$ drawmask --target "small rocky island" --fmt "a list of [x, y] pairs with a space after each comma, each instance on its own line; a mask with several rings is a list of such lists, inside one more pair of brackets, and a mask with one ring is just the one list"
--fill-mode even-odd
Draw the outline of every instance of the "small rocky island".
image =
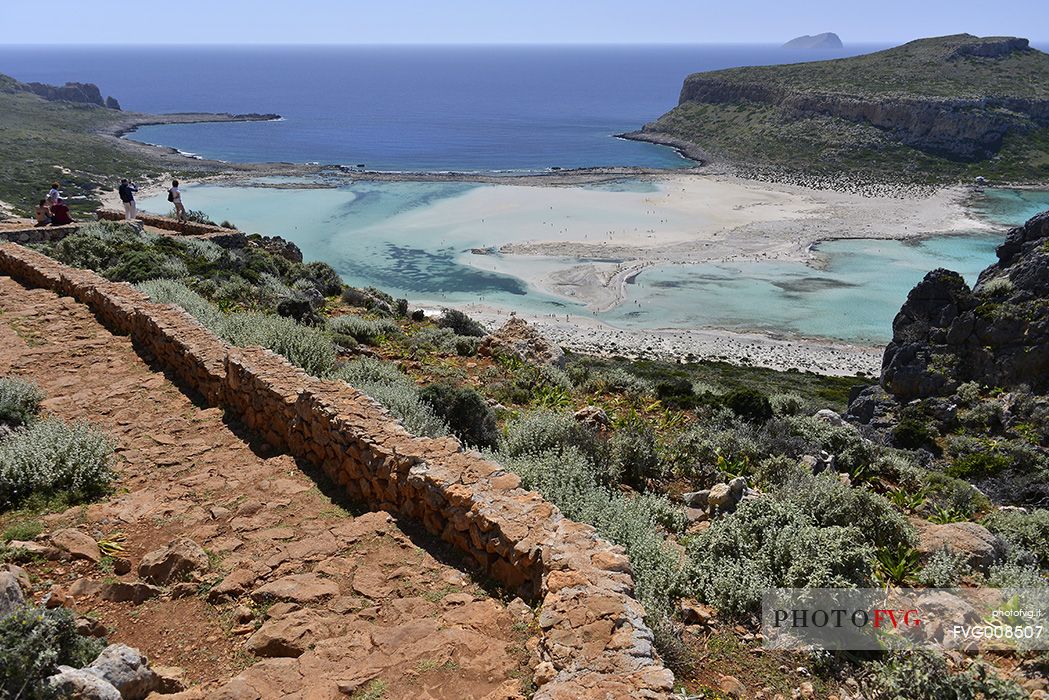
[[787, 49], [800, 49], [819, 50], [842, 49], [843, 45], [840, 38], [836, 33], [830, 32], [826, 32], [815, 35], [805, 35], [797, 37], [785, 43], [782, 48]]

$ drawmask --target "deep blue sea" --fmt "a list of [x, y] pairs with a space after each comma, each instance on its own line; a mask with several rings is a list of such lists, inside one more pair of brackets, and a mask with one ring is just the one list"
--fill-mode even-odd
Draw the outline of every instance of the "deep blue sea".
[[417, 47], [395, 46], [345, 47], [88, 47], [48, 48], [0, 47], [0, 71], [23, 81], [97, 83], [105, 95], [114, 95], [125, 109], [149, 112], [209, 111], [279, 113], [286, 119], [280, 122], [149, 127], [140, 130], [135, 138], [218, 159], [243, 162], [282, 161], [353, 165], [363, 163], [376, 170], [542, 170], [547, 168], [623, 165], [674, 167], [688, 164], [671, 149], [615, 139], [614, 134], [636, 130], [675, 106], [684, 77], [693, 72], [736, 66], [816, 60], [864, 53], [883, 47], [854, 45], [843, 51], [791, 51], [768, 45], [701, 45], [691, 46], [540, 47]]

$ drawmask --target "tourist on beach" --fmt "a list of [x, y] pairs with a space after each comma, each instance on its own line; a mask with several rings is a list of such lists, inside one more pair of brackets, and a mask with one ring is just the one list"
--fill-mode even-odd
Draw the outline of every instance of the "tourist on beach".
[[47, 200], [48, 206], [51, 206], [58, 202], [61, 198], [61, 194], [59, 190], [59, 183], [53, 182], [47, 196]]
[[137, 186], [126, 179], [122, 179], [118, 191], [119, 195], [124, 207], [126, 220], [131, 221], [135, 219], [137, 214], [136, 209], [136, 203], [134, 197], [134, 193], [138, 191]]
[[177, 220], [183, 223], [188, 222], [188, 217], [184, 206], [181, 199], [181, 194], [179, 188], [179, 180], [172, 180], [172, 186], [168, 191], [168, 201], [174, 204]]
[[51, 212], [51, 225], [58, 226], [75, 223], [70, 215], [68, 207], [62, 199], [58, 199], [50, 208]]
[[47, 204], [47, 199], [41, 199], [38, 204], [35, 211], [36, 219], [36, 226], [39, 227], [49, 225], [51, 222], [51, 211]]

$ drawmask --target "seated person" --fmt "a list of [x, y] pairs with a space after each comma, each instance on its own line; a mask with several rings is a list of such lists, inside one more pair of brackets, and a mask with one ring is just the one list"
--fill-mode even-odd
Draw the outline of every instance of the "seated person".
[[69, 210], [64, 201], [60, 199], [51, 206], [51, 225], [57, 226], [75, 223], [69, 214]]
[[45, 199], [41, 199], [35, 209], [36, 221], [36, 225], [37, 227], [49, 225], [52, 219], [50, 210]]

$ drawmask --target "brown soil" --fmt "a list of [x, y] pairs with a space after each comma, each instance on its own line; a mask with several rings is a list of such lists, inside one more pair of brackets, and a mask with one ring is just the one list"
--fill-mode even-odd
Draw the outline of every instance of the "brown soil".
[[[91, 593], [74, 598], [77, 612], [99, 618], [112, 631], [108, 639], [138, 647], [157, 665], [183, 667], [197, 697], [251, 697], [344, 698], [385, 689], [384, 698], [514, 698], [528, 689], [531, 660], [526, 648], [534, 613], [519, 600], [504, 604], [464, 571], [462, 561], [441, 543], [384, 513], [367, 513], [342, 500], [330, 485], [307, 466], [255, 442], [217, 409], [201, 408], [135, 352], [128, 338], [112, 335], [80, 304], [47, 291], [28, 289], [0, 276], [0, 374], [34, 379], [47, 395], [43, 410], [67, 420], [88, 420], [116, 440], [119, 481], [110, 499], [43, 518], [48, 531], [72, 525], [99, 539], [122, 531], [132, 572], [116, 577], [108, 562], [29, 562], [39, 598], [51, 590], [62, 596], [75, 581], [135, 581], [140, 557], [180, 536], [192, 538], [210, 553], [211, 571], [142, 604], [104, 602]], [[247, 639], [262, 636], [296, 643], [304, 650], [299, 657], [260, 659], [247, 650]], [[282, 578], [292, 602], [265, 600], [250, 593]], [[220, 591], [239, 576], [247, 583], [220, 602], [209, 596], [218, 583]]]

